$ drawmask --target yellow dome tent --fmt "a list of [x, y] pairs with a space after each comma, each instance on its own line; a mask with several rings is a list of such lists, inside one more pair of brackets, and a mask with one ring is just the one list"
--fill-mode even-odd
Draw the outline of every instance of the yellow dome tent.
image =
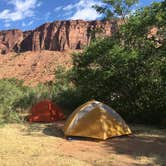
[[78, 107], [70, 116], [66, 122], [64, 128], [64, 132], [65, 136], [75, 136], [88, 137], [100, 139], [104, 140], [108, 138], [118, 136], [131, 134], [131, 130], [130, 129], [123, 119], [121, 118], [119, 114], [114, 111], [113, 109], [106, 105], [100, 102], [93, 100], [92, 100]]

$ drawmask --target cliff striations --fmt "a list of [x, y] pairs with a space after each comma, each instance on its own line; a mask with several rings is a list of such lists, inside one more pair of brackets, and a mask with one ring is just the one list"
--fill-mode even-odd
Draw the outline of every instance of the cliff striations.
[[116, 22], [112, 21], [88, 21], [78, 20], [74, 20], [72, 21], [58, 21], [50, 23], [46, 23], [42, 25], [34, 30], [22, 32], [21, 30], [14, 30], [0, 31], [0, 54], [5, 54], [11, 52], [37, 51], [44, 50], [49, 50], [62, 51], [68, 49], [81, 49], [85, 46], [87, 46], [92, 39], [98, 35], [103, 36], [110, 36], [115, 32], [116, 28]]

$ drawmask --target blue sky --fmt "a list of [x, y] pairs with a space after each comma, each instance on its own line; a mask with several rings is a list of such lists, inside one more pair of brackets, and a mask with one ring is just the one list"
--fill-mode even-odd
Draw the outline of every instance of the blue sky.
[[[68, 19], [77, 20], [75, 19], [92, 20], [98, 19], [101, 17], [100, 16], [95, 10], [90, 7], [95, 4], [101, 5], [101, 1], [99, 0], [0, 0], [0, 30], [11, 29], [19, 29], [26, 30], [33, 29], [42, 24], [46, 22], [51, 22], [57, 20], [70, 20]], [[146, 6], [150, 4], [155, 1], [162, 1], [160, 0], [140, 0], [138, 5], [136, 6], [139, 7]]]

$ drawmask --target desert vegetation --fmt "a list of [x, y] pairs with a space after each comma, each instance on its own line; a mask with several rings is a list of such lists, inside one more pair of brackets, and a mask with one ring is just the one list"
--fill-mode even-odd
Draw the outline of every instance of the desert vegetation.
[[[0, 102], [0, 110], [1, 122], [11, 122], [20, 120], [17, 113], [23, 112], [29, 108], [34, 103], [38, 100], [46, 98], [52, 99], [52, 100], [68, 110], [69, 115], [73, 109], [79, 105], [90, 99], [94, 99], [99, 100], [111, 106], [121, 114], [126, 121], [134, 123], [141, 123], [155, 125], [165, 125], [166, 109], [166, 83], [166, 37], [165, 39], [166, 2], [154, 3], [147, 7], [139, 9], [133, 13], [129, 12], [130, 7], [136, 2], [134, 1], [128, 4], [128, 10], [124, 10], [127, 17], [122, 25], [118, 25], [118, 31], [111, 37], [94, 39], [89, 46], [84, 49], [83, 52], [73, 54], [73, 66], [70, 70], [66, 70], [61, 66], [57, 68], [55, 72], [56, 78], [51, 83], [41, 84], [35, 87], [29, 87], [24, 85], [23, 82], [15, 79], [4, 79], [0, 80]], [[106, 19], [117, 19], [118, 16], [124, 17], [123, 12], [123, 5], [119, 1], [120, 9], [114, 1], [104, 1], [106, 8], [94, 6], [98, 12], [104, 13]], [[115, 8], [114, 13], [110, 12], [106, 6], [111, 5]], [[154, 28], [156, 28], [156, 32], [154, 33], [150, 31]]]

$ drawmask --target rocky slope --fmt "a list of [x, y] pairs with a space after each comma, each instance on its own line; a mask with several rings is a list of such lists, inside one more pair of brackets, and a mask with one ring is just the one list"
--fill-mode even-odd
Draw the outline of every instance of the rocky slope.
[[22, 53], [18, 55], [17, 53], [9, 53], [8, 56], [0, 56], [0, 79], [9, 78], [16, 78], [20, 80], [23, 80], [25, 85], [34, 86], [38, 84], [39, 83], [43, 83], [54, 80], [55, 76], [55, 70], [58, 66], [62, 66], [67, 69], [69, 69], [72, 65], [72, 61], [71, 52], [69, 51], [65, 51], [61, 52], [57, 51], [38, 51], [34, 52], [28, 51], [29, 52]]
[[58, 21], [50, 23], [46, 23], [42, 25], [34, 30], [22, 32], [21, 30], [14, 30], [0, 31], [0, 54], [5, 54], [11, 52], [37, 51], [44, 50], [49, 50], [62, 51], [68, 49], [80, 49], [89, 44], [90, 40], [97, 35], [104, 36], [111, 36], [114, 32], [116, 28], [116, 24], [117, 25], [115, 21], [90, 21], [75, 20], [71, 21]]

